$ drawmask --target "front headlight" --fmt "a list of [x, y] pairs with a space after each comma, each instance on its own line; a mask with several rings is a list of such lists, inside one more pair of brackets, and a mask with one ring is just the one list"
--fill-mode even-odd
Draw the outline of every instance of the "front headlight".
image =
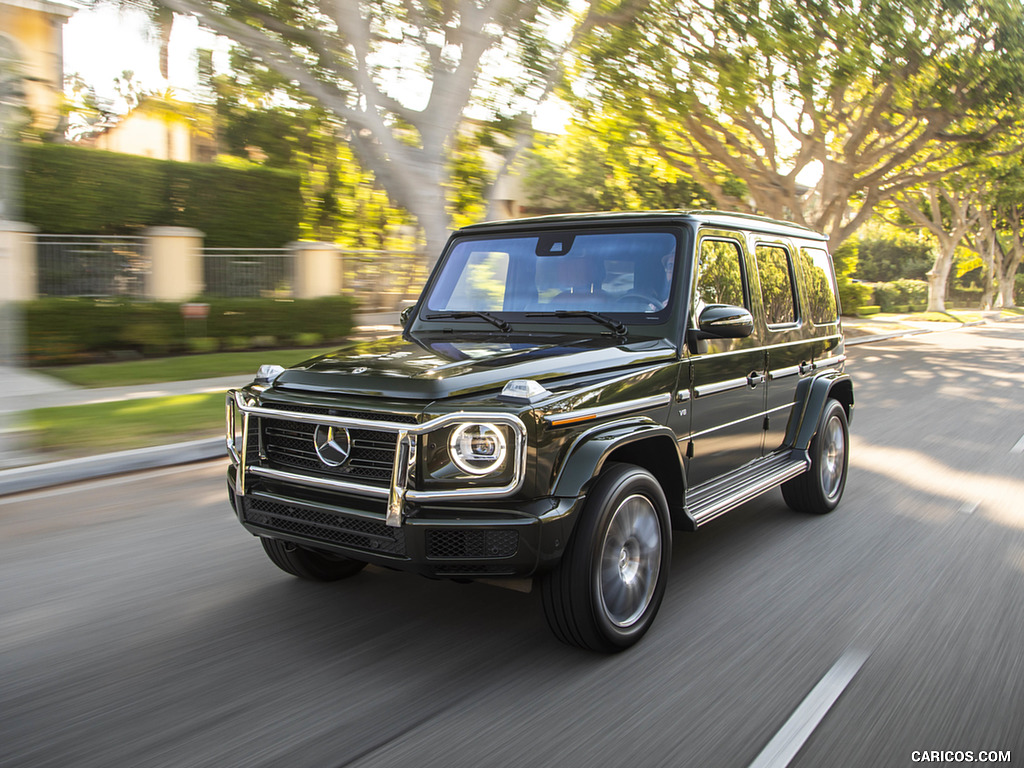
[[507, 451], [506, 440], [502, 430], [492, 424], [483, 423], [475, 424], [463, 424], [453, 430], [449, 439], [449, 454], [454, 464], [464, 472], [474, 475], [485, 475], [503, 468]]

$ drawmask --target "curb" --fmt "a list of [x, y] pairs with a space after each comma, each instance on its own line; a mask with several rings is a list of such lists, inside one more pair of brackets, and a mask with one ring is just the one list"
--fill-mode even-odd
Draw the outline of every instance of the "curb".
[[224, 437], [219, 437], [117, 452], [9, 469], [0, 470], [0, 497], [42, 488], [142, 470], [153, 469], [226, 457]]

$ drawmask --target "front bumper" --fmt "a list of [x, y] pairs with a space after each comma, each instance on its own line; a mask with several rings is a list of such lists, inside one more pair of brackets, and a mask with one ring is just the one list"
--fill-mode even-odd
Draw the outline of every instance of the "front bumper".
[[522, 502], [406, 504], [401, 527], [388, 526], [385, 501], [266, 482], [253, 483], [241, 494], [237, 493], [237, 466], [228, 468], [228, 489], [231, 502], [241, 524], [255, 536], [269, 537], [379, 565], [432, 577], [463, 578], [526, 577], [551, 567], [562, 555], [575, 513], [583, 499], [548, 497]]

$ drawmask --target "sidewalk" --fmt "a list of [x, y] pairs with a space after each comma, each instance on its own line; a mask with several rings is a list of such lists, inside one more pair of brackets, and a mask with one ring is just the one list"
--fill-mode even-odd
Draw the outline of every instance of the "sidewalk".
[[[251, 375], [172, 382], [134, 386], [88, 389], [73, 386], [32, 370], [17, 368], [0, 368], [0, 496], [38, 488], [125, 472], [217, 458], [226, 456], [222, 437], [45, 463], [34, 457], [20, 452], [15, 456], [4, 439], [11, 433], [19, 411], [56, 406], [118, 401], [172, 395], [218, 392], [249, 383]], [[1024, 321], [1024, 316], [999, 319], [999, 312], [993, 312], [975, 323], [925, 322], [901, 315], [861, 318], [843, 318], [843, 324], [848, 346], [914, 334], [953, 330], [987, 322]], [[395, 314], [361, 316], [352, 338], [375, 338], [400, 332]]]

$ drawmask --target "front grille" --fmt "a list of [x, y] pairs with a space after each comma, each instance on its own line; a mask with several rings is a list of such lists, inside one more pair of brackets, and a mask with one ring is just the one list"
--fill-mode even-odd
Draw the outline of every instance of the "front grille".
[[429, 559], [440, 559], [507, 558], [515, 555], [518, 548], [518, 531], [506, 529], [489, 530], [443, 529], [435, 529], [427, 531], [426, 540], [426, 554]]
[[[397, 437], [393, 432], [368, 429], [350, 429], [351, 451], [349, 459], [341, 466], [333, 467], [324, 464], [317, 455], [313, 439], [316, 425], [276, 418], [260, 417], [260, 431], [264, 454], [272, 468], [298, 470], [327, 477], [344, 477], [383, 487], [389, 484], [392, 473]], [[375, 412], [361, 412], [286, 404], [268, 403], [271, 408], [305, 413], [415, 424], [415, 415]]]
[[259, 498], [245, 498], [244, 517], [247, 522], [272, 530], [294, 534], [320, 541], [333, 543], [365, 551], [394, 555], [404, 555], [406, 550], [404, 532], [401, 528], [388, 527], [384, 523], [322, 510], [279, 503]]

